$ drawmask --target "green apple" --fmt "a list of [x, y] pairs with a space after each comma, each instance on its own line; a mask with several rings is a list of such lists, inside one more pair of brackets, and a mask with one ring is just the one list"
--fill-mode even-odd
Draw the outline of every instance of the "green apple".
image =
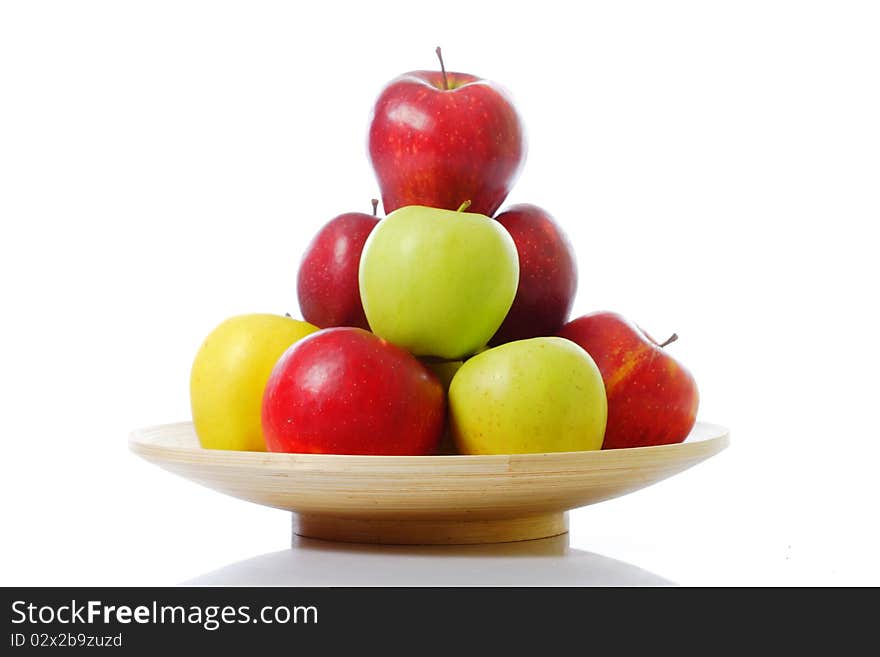
[[602, 448], [607, 416], [607, 404], [603, 380], [596, 364], [587, 352], [571, 341], [555, 337], [541, 337], [511, 342], [485, 351], [465, 362], [453, 378], [449, 392], [449, 404], [451, 431], [458, 451], [463, 454], [501, 454], [597, 450]]
[[448, 392], [452, 380], [457, 372], [462, 367], [463, 362], [459, 360], [455, 361], [449, 361], [430, 358], [420, 358], [421, 362], [431, 370], [437, 377], [443, 387], [444, 392]]
[[[447, 361], [431, 358], [420, 358], [421, 362], [429, 368], [437, 377], [443, 387], [444, 393], [448, 394], [449, 389], [452, 380], [457, 372], [463, 366], [463, 361]], [[449, 427], [448, 414], [441, 439], [436, 452], [439, 455], [452, 455], [458, 453], [453, 441]]]
[[205, 340], [198, 351], [191, 370], [190, 386], [192, 414], [195, 430], [203, 448], [250, 451], [266, 451], [261, 425], [261, 410], [263, 393], [274, 365], [289, 347], [302, 338], [319, 329], [306, 322], [272, 314], [248, 314], [229, 318], [214, 329]]
[[519, 275], [518, 255], [512, 238], [503, 226], [485, 215], [418, 206], [406, 206], [392, 212], [372, 231], [363, 248], [359, 269], [359, 284], [363, 306], [371, 330], [381, 337], [407, 349], [417, 356], [432, 356], [453, 360], [472, 354], [485, 345], [504, 320], [516, 294]]

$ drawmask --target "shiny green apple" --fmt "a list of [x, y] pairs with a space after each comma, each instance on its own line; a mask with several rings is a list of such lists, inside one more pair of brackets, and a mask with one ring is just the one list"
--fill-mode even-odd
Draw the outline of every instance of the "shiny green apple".
[[453, 360], [472, 354], [485, 345], [502, 323], [515, 297], [519, 275], [518, 256], [514, 242], [503, 226], [485, 215], [418, 206], [406, 206], [391, 213], [372, 231], [363, 248], [359, 270], [359, 285], [366, 318], [373, 332], [419, 356], [432, 356]]
[[502, 454], [597, 450], [602, 447], [607, 416], [607, 404], [604, 384], [599, 369], [586, 351], [569, 340], [553, 337], [542, 337], [512, 342], [485, 351], [466, 361], [454, 376], [449, 391], [450, 426], [457, 450], [463, 454]]

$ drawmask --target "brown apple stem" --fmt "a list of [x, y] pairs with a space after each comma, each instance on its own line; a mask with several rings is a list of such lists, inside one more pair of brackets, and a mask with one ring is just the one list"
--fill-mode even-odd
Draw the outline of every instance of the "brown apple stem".
[[456, 211], [457, 212], [462, 212], [466, 210], [470, 207], [471, 203], [471, 200], [466, 200], [460, 205]]
[[678, 340], [678, 335], [674, 332], [668, 339], [658, 346], [662, 348]]
[[442, 56], [441, 48], [439, 46], [435, 48], [435, 52], [439, 60], [440, 64], [443, 82], [443, 86], [444, 90], [448, 90], [449, 88], [447, 76], [444, 63]]
[[377, 212], [378, 204], [379, 203], [378, 199], [373, 198], [372, 200], [371, 198], [372, 210], [372, 216], [375, 217], [377, 216]]
[[286, 312], [284, 316], [287, 318], [292, 318], [291, 314], [288, 312]]

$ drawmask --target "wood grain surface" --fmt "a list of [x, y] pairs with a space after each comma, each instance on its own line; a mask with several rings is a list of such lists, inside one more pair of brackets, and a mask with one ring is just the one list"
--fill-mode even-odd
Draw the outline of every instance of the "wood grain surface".
[[532, 539], [560, 534], [567, 530], [566, 511], [630, 493], [678, 473], [722, 451], [730, 442], [726, 428], [699, 422], [684, 443], [642, 448], [577, 452], [480, 456], [368, 456], [289, 454], [201, 449], [191, 423], [187, 422], [138, 429], [129, 436], [129, 449], [148, 461], [195, 482], [234, 497], [296, 513], [293, 530], [304, 536], [342, 541], [415, 544], [485, 543]]

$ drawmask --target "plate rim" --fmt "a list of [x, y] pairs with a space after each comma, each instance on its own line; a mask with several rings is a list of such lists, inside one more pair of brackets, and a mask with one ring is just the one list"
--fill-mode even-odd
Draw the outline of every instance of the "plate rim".
[[191, 462], [195, 459], [203, 463], [240, 466], [298, 466], [371, 464], [375, 467], [411, 465], [415, 467], [454, 465], [507, 465], [518, 462], [609, 460], [654, 456], [659, 457], [666, 453], [691, 452], [696, 456], [708, 452], [713, 455], [727, 448], [730, 443], [730, 430], [726, 426], [698, 420], [694, 426], [710, 432], [711, 436], [670, 444], [601, 450], [473, 455], [376, 455], [291, 453], [209, 449], [197, 445], [192, 447], [162, 444], [148, 439], [148, 435], [166, 431], [187, 429], [196, 435], [192, 421], [182, 421], [141, 427], [128, 432], [128, 449], [137, 455], [148, 460], [158, 457], [163, 461], [173, 460]]

